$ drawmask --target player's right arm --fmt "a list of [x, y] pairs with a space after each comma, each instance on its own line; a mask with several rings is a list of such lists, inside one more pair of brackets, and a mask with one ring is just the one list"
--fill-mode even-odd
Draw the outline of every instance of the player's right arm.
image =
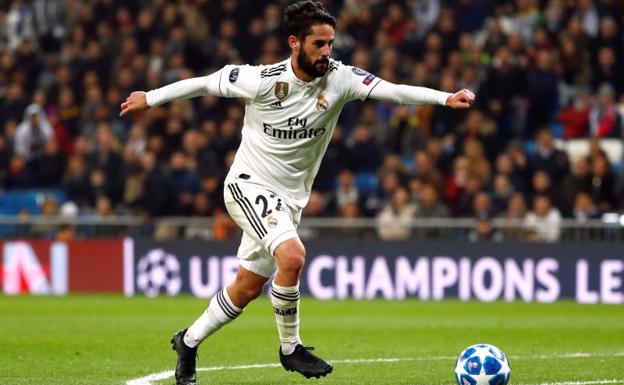
[[140, 91], [133, 91], [121, 105], [120, 117], [130, 113], [139, 112], [171, 101], [209, 95], [224, 97], [242, 97], [248, 99], [254, 99], [257, 95], [260, 83], [260, 67], [247, 65], [241, 66], [227, 65], [220, 70], [209, 75], [182, 80], [148, 92]]

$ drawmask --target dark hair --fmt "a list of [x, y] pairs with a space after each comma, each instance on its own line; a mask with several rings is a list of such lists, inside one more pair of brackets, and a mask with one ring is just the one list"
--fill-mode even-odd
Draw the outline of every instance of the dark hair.
[[327, 24], [335, 28], [336, 24], [336, 20], [325, 8], [321, 2], [310, 0], [303, 0], [292, 4], [285, 8], [284, 13], [284, 25], [288, 36], [293, 35], [300, 39], [302, 39], [310, 33], [310, 29], [312, 25], [321, 24]]

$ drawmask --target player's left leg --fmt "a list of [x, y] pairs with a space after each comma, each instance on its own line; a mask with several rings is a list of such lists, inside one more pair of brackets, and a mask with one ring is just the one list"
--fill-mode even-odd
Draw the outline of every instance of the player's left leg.
[[212, 334], [238, 317], [249, 302], [258, 297], [261, 293], [264, 285], [268, 279], [244, 268], [243, 266], [239, 266], [235, 281], [217, 293], [212, 299], [207, 309], [188, 329], [184, 337], [184, 341], [187, 346], [195, 347]]
[[305, 261], [305, 249], [298, 236], [281, 242], [273, 252], [278, 266], [278, 270], [271, 286], [271, 299], [275, 314], [281, 344], [280, 351], [280, 361], [286, 370], [298, 372], [308, 378], [325, 376], [333, 370], [332, 365], [309, 352], [314, 348], [303, 346], [299, 333], [299, 305], [300, 301], [299, 288], [299, 277]]
[[238, 317], [247, 304], [260, 295], [263, 287], [268, 278], [259, 275], [239, 265], [239, 267], [235, 281], [214, 295], [205, 311], [190, 327], [175, 334], [171, 341], [173, 349], [178, 353], [175, 375], [177, 385], [196, 385], [196, 357], [199, 344], [215, 332]]

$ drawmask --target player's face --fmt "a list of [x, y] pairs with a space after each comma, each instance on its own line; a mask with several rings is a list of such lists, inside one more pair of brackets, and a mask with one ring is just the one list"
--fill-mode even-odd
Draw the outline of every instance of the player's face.
[[318, 24], [311, 27], [311, 33], [303, 38], [303, 43], [296, 58], [299, 66], [304, 72], [314, 78], [324, 76], [329, 67], [329, 60], [334, 40], [334, 28], [326, 24]]

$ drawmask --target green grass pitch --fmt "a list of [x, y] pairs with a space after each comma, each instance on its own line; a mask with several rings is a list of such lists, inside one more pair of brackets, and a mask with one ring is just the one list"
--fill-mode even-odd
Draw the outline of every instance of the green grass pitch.
[[[275, 366], [204, 371], [198, 373], [198, 384], [297, 384], [452, 385], [455, 356], [468, 345], [481, 342], [497, 345], [510, 357], [513, 384], [587, 385], [608, 384], [624, 384], [624, 306], [580, 305], [568, 302], [552, 304], [432, 302], [409, 300], [399, 302], [373, 301], [320, 301], [302, 298], [302, 334], [305, 344], [317, 347], [316, 353], [329, 360], [397, 358], [401, 360], [386, 362], [355, 362], [335, 364], [334, 372], [325, 378], [308, 380]], [[206, 301], [190, 297], [162, 298], [126, 298], [118, 296], [12, 297], [0, 296], [0, 384], [20, 385], [125, 384], [129, 380], [173, 369], [176, 358], [168, 343], [172, 333], [189, 324], [203, 311]], [[204, 343], [199, 352], [198, 368], [278, 363], [278, 340], [270, 303], [265, 297], [250, 305], [236, 322], [227, 326]], [[175, 383], [172, 377], [164, 380], [139, 383], [158, 385]]]

